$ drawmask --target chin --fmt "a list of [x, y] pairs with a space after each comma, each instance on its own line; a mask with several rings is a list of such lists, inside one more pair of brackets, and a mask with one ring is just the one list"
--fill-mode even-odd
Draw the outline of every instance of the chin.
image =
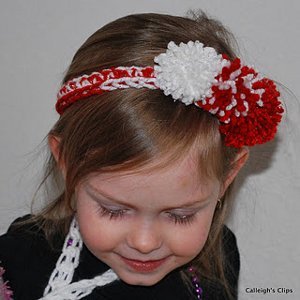
[[158, 276], [153, 276], [153, 277], [149, 274], [137, 274], [133, 276], [119, 276], [120, 279], [127, 284], [131, 285], [146, 286], [152, 286], [158, 283], [164, 276], [156, 277]]

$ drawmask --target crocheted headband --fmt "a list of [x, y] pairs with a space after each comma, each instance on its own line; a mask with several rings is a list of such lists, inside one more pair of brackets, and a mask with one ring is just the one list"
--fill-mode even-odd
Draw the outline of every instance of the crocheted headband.
[[166, 52], [159, 55], [154, 58], [156, 65], [143, 67], [132, 66], [128, 67], [122, 66], [105, 69], [75, 78], [65, 83], [58, 92], [56, 107], [57, 113], [62, 114], [66, 108], [79, 99], [83, 99], [95, 94], [101, 94], [106, 91], [111, 91], [116, 89], [135, 88], [161, 89], [166, 96], [171, 95], [174, 101], [179, 100], [186, 105], [194, 104], [217, 117], [220, 124], [219, 129], [221, 133], [225, 135], [225, 145], [234, 147], [251, 146], [257, 144], [262, 144], [274, 138], [284, 110], [279, 99], [280, 94], [272, 80], [264, 77], [251, 67], [242, 64], [239, 58], [235, 58], [232, 62], [226, 54], [217, 54], [214, 48], [206, 47], [199, 41], [176, 44], [170, 41]]

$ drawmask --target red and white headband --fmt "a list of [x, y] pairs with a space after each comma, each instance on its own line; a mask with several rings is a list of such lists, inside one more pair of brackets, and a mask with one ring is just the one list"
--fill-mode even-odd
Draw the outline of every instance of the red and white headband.
[[272, 80], [264, 77], [251, 67], [243, 65], [238, 57], [231, 62], [227, 55], [217, 53], [214, 48], [206, 47], [199, 41], [176, 44], [170, 41], [166, 52], [159, 55], [154, 58], [156, 65], [143, 67], [132, 66], [127, 68], [123, 66], [100, 70], [89, 75], [85, 75], [74, 78], [64, 84], [59, 91], [57, 97], [56, 109], [59, 114], [63, 113], [67, 107], [76, 101], [97, 94], [117, 89], [136, 88], [161, 89], [166, 96], [171, 95], [174, 101], [178, 100], [187, 105], [194, 104], [216, 116], [220, 123], [219, 131], [225, 135], [225, 145], [234, 147], [251, 146], [258, 144], [262, 144], [274, 138], [284, 110], [279, 99], [280, 94]]

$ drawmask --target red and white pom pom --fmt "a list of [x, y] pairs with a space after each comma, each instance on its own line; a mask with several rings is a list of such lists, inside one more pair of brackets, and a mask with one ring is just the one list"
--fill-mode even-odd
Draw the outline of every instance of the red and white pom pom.
[[[243, 66], [239, 58], [235, 58], [228, 66], [223, 67], [221, 73], [216, 77], [217, 81], [212, 87], [212, 96], [195, 102], [196, 105], [217, 116], [220, 122], [220, 132], [225, 135], [225, 145], [239, 148], [240, 146], [251, 146], [264, 143], [274, 138], [278, 125], [281, 120], [283, 111], [279, 98], [280, 94], [272, 80], [264, 78], [252, 68], [247, 66]], [[222, 56], [227, 59], [225, 55]]]

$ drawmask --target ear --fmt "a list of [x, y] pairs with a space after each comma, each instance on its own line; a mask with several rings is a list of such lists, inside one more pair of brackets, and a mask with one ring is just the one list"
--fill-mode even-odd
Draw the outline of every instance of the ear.
[[51, 152], [54, 157], [56, 162], [57, 162], [58, 166], [62, 173], [64, 178], [65, 178], [65, 166], [64, 162], [60, 159], [60, 141], [61, 141], [59, 137], [53, 135], [49, 135], [48, 138], [48, 144]]
[[234, 160], [231, 164], [232, 165], [231, 169], [227, 175], [222, 185], [222, 187], [220, 193], [219, 198], [222, 198], [225, 192], [229, 186], [233, 181], [241, 169], [245, 164], [247, 161], [249, 157], [249, 151], [248, 147], [244, 147], [240, 149], [236, 156]]

